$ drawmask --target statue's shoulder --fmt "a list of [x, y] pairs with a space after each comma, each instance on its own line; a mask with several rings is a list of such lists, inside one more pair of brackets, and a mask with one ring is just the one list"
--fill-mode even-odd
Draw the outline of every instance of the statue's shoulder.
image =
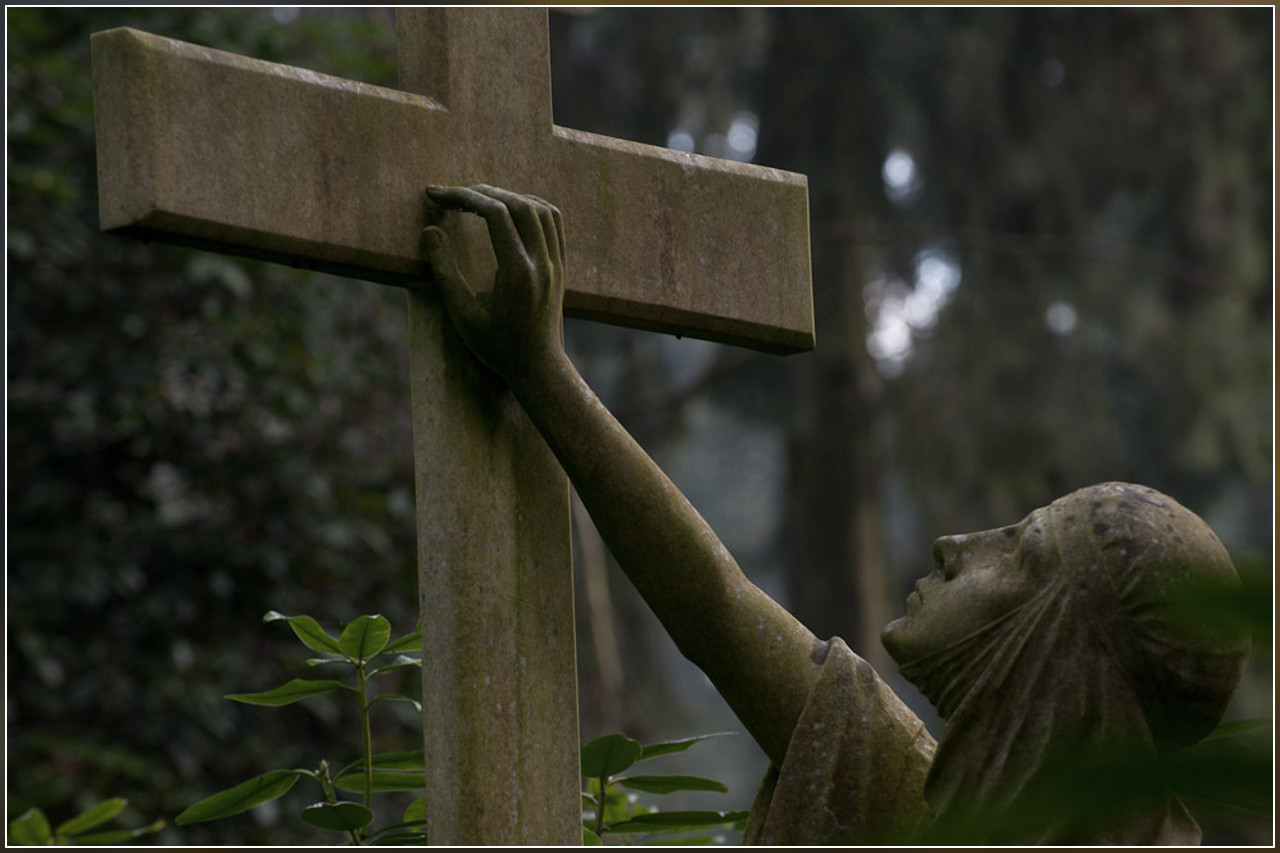
[[897, 696], [868, 662], [853, 652], [840, 638], [833, 638], [820, 675], [793, 734], [784, 763], [770, 782], [766, 803], [758, 799], [752, 814], [758, 830], [751, 841], [773, 844], [879, 843], [906, 839], [924, 812], [924, 785], [937, 745], [918, 716]]
[[857, 739], [877, 748], [895, 749], [902, 747], [930, 763], [937, 744], [921, 719], [893, 690], [868, 661], [853, 652], [840, 637], [832, 638], [823, 670], [809, 702], [816, 712], [839, 717], [843, 731], [858, 731]]

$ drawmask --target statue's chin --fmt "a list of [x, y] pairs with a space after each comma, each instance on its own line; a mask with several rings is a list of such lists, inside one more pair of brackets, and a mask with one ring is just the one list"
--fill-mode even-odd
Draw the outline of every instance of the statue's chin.
[[901, 663], [900, 653], [902, 650], [900, 644], [900, 633], [908, 618], [906, 615], [888, 623], [882, 631], [880, 637], [882, 645], [896, 662]]

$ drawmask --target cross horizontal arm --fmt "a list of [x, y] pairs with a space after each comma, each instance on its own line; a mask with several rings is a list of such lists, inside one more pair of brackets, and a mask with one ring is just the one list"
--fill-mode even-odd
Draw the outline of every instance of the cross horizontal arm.
[[[425, 272], [418, 241], [427, 216], [422, 194], [426, 186], [502, 182], [514, 190], [539, 194], [562, 208], [568, 237], [570, 278], [565, 312], [594, 320], [784, 352], [813, 348], [813, 319], [809, 280], [807, 184], [800, 175], [661, 149], [548, 125], [544, 139], [491, 139], [429, 98], [244, 57], [128, 29], [115, 29], [92, 36], [102, 229], [300, 266], [393, 285], [421, 279]], [[527, 145], [527, 157], [483, 152]]]
[[802, 175], [672, 150], [556, 127], [553, 178], [540, 194], [559, 205], [565, 218], [568, 246], [569, 291], [565, 295], [566, 313], [616, 324], [687, 335], [781, 353], [813, 349], [814, 339], [810, 276], [807, 183]]
[[423, 225], [422, 181], [411, 176], [425, 172], [449, 180], [447, 164], [425, 162], [431, 151], [446, 152], [447, 113], [428, 98], [206, 48], [130, 29], [116, 29], [92, 35], [101, 228], [108, 231], [314, 268], [383, 283], [401, 283], [423, 277], [416, 236]]

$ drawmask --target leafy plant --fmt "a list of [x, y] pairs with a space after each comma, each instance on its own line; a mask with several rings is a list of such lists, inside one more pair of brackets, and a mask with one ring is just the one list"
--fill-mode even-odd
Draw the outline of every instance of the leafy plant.
[[[610, 734], [591, 741], [583, 746], [581, 752], [581, 771], [588, 783], [583, 794], [584, 816], [584, 843], [600, 845], [605, 834], [624, 835], [664, 836], [675, 833], [722, 828], [742, 829], [748, 812], [690, 811], [663, 811], [639, 804], [621, 789], [661, 795], [679, 791], [711, 791], [725, 793], [728, 789], [722, 782], [701, 777], [682, 775], [622, 775], [639, 762], [665, 755], [682, 752], [699, 742], [730, 733], [719, 733], [644, 745], [621, 734]], [[679, 843], [712, 843], [712, 838], [706, 835], [680, 839]]]
[[165, 826], [165, 821], [160, 819], [140, 828], [128, 830], [112, 830], [92, 832], [113, 819], [126, 807], [127, 801], [122, 798], [113, 798], [101, 802], [53, 828], [42, 810], [36, 807], [30, 808], [9, 824], [8, 844], [35, 846], [79, 844], [84, 845], [102, 845], [129, 841], [158, 831]]
[[[336, 691], [352, 693], [360, 704], [361, 756], [334, 773], [327, 760], [321, 760], [316, 769], [275, 769], [201, 800], [178, 815], [174, 822], [181, 825], [229, 817], [286, 794], [300, 778], [308, 777], [318, 782], [324, 799], [304, 808], [299, 815], [304, 822], [321, 829], [342, 833], [354, 844], [426, 844], [425, 798], [417, 799], [407, 808], [400, 823], [374, 831], [370, 829], [375, 819], [371, 799], [376, 792], [421, 791], [424, 787], [424, 751], [378, 754], [373, 753], [370, 719], [371, 706], [384, 701], [408, 701], [421, 710], [420, 702], [398, 694], [369, 695], [371, 679], [408, 666], [421, 666], [421, 658], [405, 653], [420, 647], [420, 633], [416, 631], [392, 641], [390, 622], [381, 615], [362, 615], [345, 626], [338, 638], [328, 634], [310, 615], [286, 616], [273, 610], [265, 615], [264, 622], [286, 621], [304, 646], [322, 656], [307, 659], [308, 666], [335, 665], [353, 668], [355, 685], [338, 680], [295, 679], [266, 692], [226, 695], [233, 701], [275, 708]], [[339, 799], [338, 790], [362, 794], [362, 803]]]

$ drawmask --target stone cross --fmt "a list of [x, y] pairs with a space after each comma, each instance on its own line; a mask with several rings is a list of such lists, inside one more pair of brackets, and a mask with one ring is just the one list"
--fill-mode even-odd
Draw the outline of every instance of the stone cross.
[[[424, 280], [418, 235], [431, 216], [424, 202], [425, 186], [487, 183], [543, 197], [562, 209], [568, 241], [567, 315], [784, 352], [813, 347], [806, 181], [799, 175], [647, 146], [558, 127], [552, 123], [546, 11], [538, 8], [408, 8], [397, 12], [399, 91], [217, 51], [124, 28], [94, 34], [93, 56], [102, 230], [303, 266], [392, 285]], [[454, 844], [579, 844], [582, 838], [568, 490], [563, 472], [510, 393], [466, 354], [433, 296], [409, 296], [418, 527], [427, 790], [431, 841]], [[468, 220], [445, 222], [471, 256], [464, 263], [477, 283], [494, 264], [487, 238]]]

